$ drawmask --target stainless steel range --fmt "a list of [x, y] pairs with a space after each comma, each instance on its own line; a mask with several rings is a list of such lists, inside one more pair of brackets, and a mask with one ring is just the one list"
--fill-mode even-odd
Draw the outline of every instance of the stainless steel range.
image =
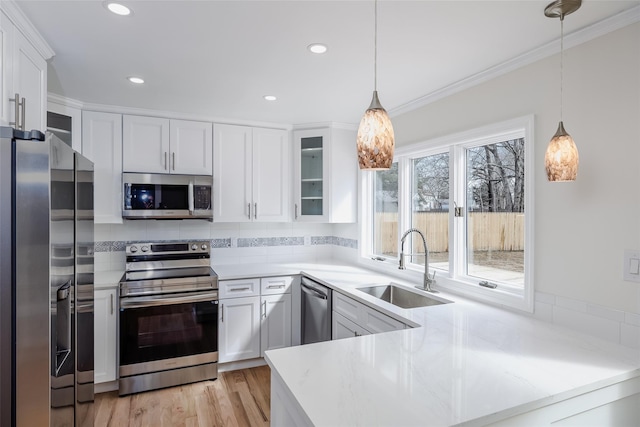
[[210, 266], [210, 256], [209, 241], [186, 241], [166, 243], [134, 243], [126, 246], [126, 262], [125, 273], [120, 283], [120, 300], [119, 331], [120, 341], [119, 394], [123, 395], [199, 381], [217, 378], [218, 344], [218, 277]]

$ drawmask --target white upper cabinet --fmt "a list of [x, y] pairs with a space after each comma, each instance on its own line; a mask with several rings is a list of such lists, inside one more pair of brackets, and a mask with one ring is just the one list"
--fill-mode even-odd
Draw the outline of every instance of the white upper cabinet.
[[[53, 56], [53, 52], [47, 44], [37, 35], [29, 33], [27, 29], [31, 27], [12, 2], [0, 2], [0, 79], [2, 100], [0, 104], [0, 124], [26, 130], [36, 129], [44, 132], [46, 128], [47, 86], [47, 65], [46, 60]], [[28, 33], [23, 34], [22, 27]]]
[[276, 222], [285, 222], [289, 220], [289, 173], [290, 151], [288, 134], [286, 130], [255, 128], [234, 125], [214, 124], [214, 151], [213, 155], [214, 167], [214, 222], [248, 222], [253, 221]]
[[196, 175], [212, 175], [212, 123], [181, 120], [170, 120], [170, 147], [172, 155], [172, 166], [171, 173], [189, 174]]
[[355, 222], [357, 211], [357, 163], [355, 143], [356, 139], [356, 132], [352, 130], [333, 128], [294, 130], [294, 200], [293, 213], [295, 221], [302, 221], [344, 223]]
[[123, 120], [123, 171], [128, 172], [151, 173], [168, 173], [198, 175], [212, 175], [211, 153], [212, 149], [212, 123], [168, 119], [151, 117], [124, 115]]
[[94, 162], [94, 223], [122, 223], [122, 207], [123, 203], [122, 192], [122, 114], [82, 111], [82, 154]]

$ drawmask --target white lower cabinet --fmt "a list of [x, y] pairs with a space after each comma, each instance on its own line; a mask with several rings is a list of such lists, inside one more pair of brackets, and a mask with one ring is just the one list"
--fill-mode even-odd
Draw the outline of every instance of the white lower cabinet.
[[111, 289], [105, 289], [95, 290], [94, 295], [94, 380], [95, 384], [113, 381], [117, 380], [117, 319], [118, 313], [117, 306], [118, 296], [116, 287]]
[[225, 280], [219, 282], [220, 305], [219, 310], [219, 346], [218, 350], [220, 363], [233, 362], [264, 356], [266, 350], [292, 346], [292, 307], [291, 290], [294, 283], [300, 284], [293, 276], [279, 276], [275, 277]]
[[336, 340], [345, 338], [349, 338], [364, 335], [370, 334], [370, 332], [365, 329], [357, 324], [341, 315], [336, 312], [332, 312], [332, 340]]
[[338, 292], [333, 292], [333, 299], [332, 328], [332, 340], [340, 339], [350, 337], [391, 331], [404, 329], [406, 324], [363, 304]]
[[260, 357], [260, 328], [261, 324], [260, 313], [260, 296], [253, 296], [251, 297], [229, 298], [220, 300], [219, 333], [219, 362], [222, 363], [254, 358]]
[[273, 295], [261, 296], [262, 313], [261, 334], [261, 356], [264, 356], [264, 351], [279, 348], [290, 347], [292, 342], [292, 307], [291, 294], [277, 294]]

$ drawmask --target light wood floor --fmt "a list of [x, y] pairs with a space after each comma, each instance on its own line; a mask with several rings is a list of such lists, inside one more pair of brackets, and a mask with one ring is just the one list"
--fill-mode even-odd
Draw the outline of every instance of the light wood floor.
[[116, 392], [98, 394], [95, 401], [96, 427], [161, 427], [270, 426], [270, 369], [267, 365], [254, 368], [220, 373], [217, 380], [203, 382], [120, 397]]

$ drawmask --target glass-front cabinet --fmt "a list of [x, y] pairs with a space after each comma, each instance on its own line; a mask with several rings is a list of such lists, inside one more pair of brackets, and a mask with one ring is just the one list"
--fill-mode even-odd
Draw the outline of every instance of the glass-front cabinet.
[[329, 222], [354, 222], [356, 218], [357, 166], [355, 143], [355, 130], [347, 129], [337, 129], [333, 127], [326, 127], [315, 129], [304, 129], [294, 130], [294, 186], [294, 221]]
[[299, 215], [323, 215], [323, 136], [302, 137], [300, 142], [301, 146], [300, 152], [301, 160], [301, 170], [300, 185], [301, 191], [300, 210]]

